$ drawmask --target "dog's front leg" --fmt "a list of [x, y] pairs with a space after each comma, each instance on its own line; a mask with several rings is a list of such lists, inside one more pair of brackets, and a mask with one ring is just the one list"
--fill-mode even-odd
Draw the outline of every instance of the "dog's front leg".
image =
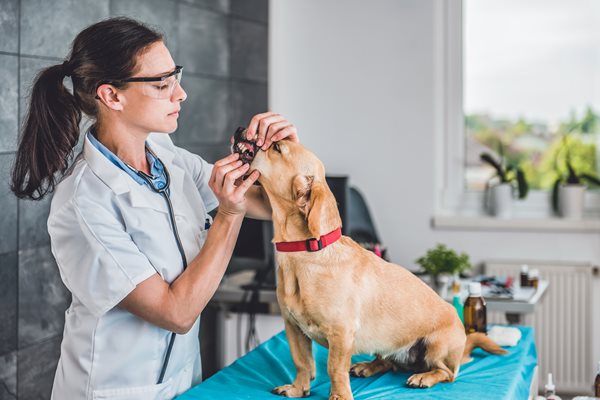
[[272, 390], [272, 393], [294, 398], [301, 397], [306, 397], [310, 395], [310, 381], [315, 378], [316, 370], [312, 352], [312, 341], [300, 329], [297, 325], [285, 319], [285, 328], [290, 348], [291, 353], [297, 372], [295, 380], [292, 384], [278, 387]]
[[354, 344], [354, 335], [343, 327], [334, 330], [332, 334], [328, 336], [329, 351], [328, 362], [328, 373], [331, 380], [331, 390], [329, 400], [353, 400], [348, 371], [350, 367], [352, 352]]

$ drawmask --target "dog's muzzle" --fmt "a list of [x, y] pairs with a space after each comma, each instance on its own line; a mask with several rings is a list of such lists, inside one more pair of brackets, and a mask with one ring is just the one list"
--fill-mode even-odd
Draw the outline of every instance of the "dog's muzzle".
[[256, 142], [247, 139], [246, 136], [247, 129], [242, 127], [238, 127], [234, 135], [234, 142], [231, 148], [231, 153], [237, 153], [241, 156], [239, 158], [244, 164], [251, 163], [255, 156], [259, 148], [256, 144]]

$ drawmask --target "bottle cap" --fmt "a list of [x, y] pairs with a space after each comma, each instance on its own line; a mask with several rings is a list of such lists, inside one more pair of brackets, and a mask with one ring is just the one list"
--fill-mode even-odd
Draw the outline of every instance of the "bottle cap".
[[523, 264], [520, 269], [521, 273], [527, 273], [529, 268], [527, 264]]
[[548, 373], [548, 378], [545, 388], [548, 391], [555, 391], [555, 386], [553, 382], [552, 375], [552, 373]]
[[600, 374], [600, 360], [598, 363], [597, 369], [597, 373]]
[[471, 296], [481, 296], [482, 292], [481, 285], [481, 283], [477, 282], [470, 282], [468, 288], [470, 297]]

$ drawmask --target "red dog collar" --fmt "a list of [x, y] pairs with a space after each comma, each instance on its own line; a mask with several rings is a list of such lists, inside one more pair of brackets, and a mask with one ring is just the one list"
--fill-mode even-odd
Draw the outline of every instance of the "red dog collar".
[[322, 235], [319, 239], [311, 238], [306, 240], [290, 242], [280, 242], [274, 243], [278, 252], [295, 252], [302, 251], [315, 252], [324, 248], [336, 242], [341, 236], [341, 228], [337, 228], [337, 229], [325, 235]]

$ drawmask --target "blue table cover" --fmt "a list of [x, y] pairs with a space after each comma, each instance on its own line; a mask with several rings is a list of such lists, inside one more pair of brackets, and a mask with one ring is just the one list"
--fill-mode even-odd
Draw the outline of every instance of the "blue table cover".
[[[512, 400], [527, 399], [537, 360], [533, 329], [528, 327], [518, 327], [522, 333], [522, 337], [517, 346], [504, 348], [510, 352], [506, 355], [491, 355], [477, 348], [472, 354], [473, 360], [461, 366], [458, 377], [454, 383], [440, 383], [431, 388], [419, 389], [406, 386], [406, 380], [411, 374], [391, 371], [366, 378], [351, 377], [350, 382], [355, 400], [378, 399], [429, 400], [460, 399], [501, 399]], [[206, 399], [284, 399], [285, 397], [269, 393], [275, 387], [292, 383], [295, 377], [295, 370], [285, 333], [282, 331], [230, 365], [200, 384], [179, 396], [177, 400]], [[313, 342], [313, 353], [317, 367], [316, 379], [311, 382], [311, 399], [328, 399], [330, 388], [330, 382], [327, 372], [327, 349]], [[357, 355], [352, 357], [353, 362], [373, 360], [374, 356], [366, 355]]]

